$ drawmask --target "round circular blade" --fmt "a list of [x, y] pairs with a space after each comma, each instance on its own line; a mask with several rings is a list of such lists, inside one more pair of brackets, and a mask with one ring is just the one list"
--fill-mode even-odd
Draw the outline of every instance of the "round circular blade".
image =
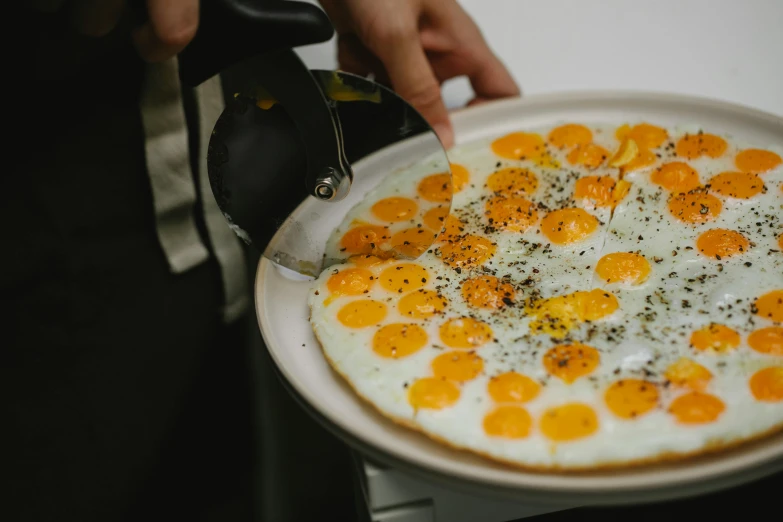
[[[416, 110], [392, 91], [374, 82], [347, 72], [311, 71], [330, 106], [352, 179], [343, 180], [340, 198], [319, 198], [306, 188], [307, 149], [289, 112], [284, 105], [263, 92], [254, 97], [237, 96], [228, 104], [216, 125], [210, 142], [208, 156], [210, 182], [218, 204], [235, 232], [247, 242], [263, 250], [264, 256], [279, 265], [308, 276], [317, 276], [323, 268], [358, 254], [371, 254], [383, 257], [414, 258], [429, 249], [443, 228], [451, 206], [452, 176], [446, 153], [434, 130]], [[378, 155], [396, 157], [382, 183], [377, 186], [363, 176]], [[339, 213], [345, 218], [337, 229], [325, 229], [323, 216]], [[308, 197], [320, 200], [305, 213], [296, 209]], [[395, 156], [393, 151], [403, 145], [407, 151], [403, 157]], [[328, 179], [318, 188], [327, 195], [329, 183]]]

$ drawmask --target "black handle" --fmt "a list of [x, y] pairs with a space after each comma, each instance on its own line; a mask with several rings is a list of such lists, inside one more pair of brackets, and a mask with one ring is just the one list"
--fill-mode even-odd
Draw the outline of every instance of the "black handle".
[[[327, 41], [334, 35], [334, 29], [325, 12], [314, 5], [299, 1], [285, 0], [201, 0], [198, 30], [193, 40], [179, 55], [180, 73], [183, 84], [193, 87], [237, 63], [253, 56], [286, 48], [291, 48]], [[137, 21], [147, 20], [146, 0], [136, 1]]]

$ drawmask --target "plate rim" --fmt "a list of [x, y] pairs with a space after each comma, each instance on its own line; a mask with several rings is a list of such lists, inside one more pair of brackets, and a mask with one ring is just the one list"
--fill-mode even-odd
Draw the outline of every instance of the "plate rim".
[[[650, 478], [649, 483], [630, 484], [623, 481], [623, 475], [640, 471], [645, 472], [645, 467], [620, 468], [611, 477], [603, 476], [598, 478], [587, 473], [548, 473], [511, 470], [520, 477], [531, 477], [525, 484], [512, 484], [489, 477], [480, 478], [430, 466], [407, 458], [401, 449], [393, 452], [378, 447], [342, 422], [339, 416], [322, 411], [312, 401], [316, 394], [287, 369], [278, 357], [266, 331], [269, 325], [265, 319], [264, 276], [274, 265], [262, 256], [257, 267], [254, 285], [254, 300], [258, 325], [266, 348], [276, 367], [276, 372], [308, 413], [352, 446], [364, 451], [371, 447], [374, 458], [421, 476], [452, 484], [466, 484], [470, 487], [493, 491], [505, 497], [518, 493], [525, 496], [543, 494], [547, 501], [568, 497], [570, 506], [575, 499], [584, 504], [609, 503], [623, 503], [626, 497], [633, 495], [651, 500], [691, 496], [677, 488], [701, 489], [697, 494], [733, 486], [771, 474], [783, 469], [783, 441], [771, 449], [763, 447], [748, 451], [752, 441], [724, 454], [710, 457], [708, 462], [685, 462], [673, 465], [675, 469], [663, 471], [646, 468]], [[663, 91], [601, 90], [588, 90], [552, 92], [491, 101], [450, 111], [451, 117], [456, 131], [461, 121], [476, 115], [523, 106], [595, 102], [635, 103], [646, 102], [696, 106], [763, 121], [776, 127], [783, 133], [783, 116], [745, 105], [713, 98]], [[676, 475], [668, 480], [652, 480], [657, 474]], [[707, 481], [724, 483], [698, 488], [693, 485]], [[747, 453], [744, 460], [737, 457], [738, 453]], [[455, 142], [460, 143], [458, 131]], [[738, 475], [746, 475], [741, 480]]]

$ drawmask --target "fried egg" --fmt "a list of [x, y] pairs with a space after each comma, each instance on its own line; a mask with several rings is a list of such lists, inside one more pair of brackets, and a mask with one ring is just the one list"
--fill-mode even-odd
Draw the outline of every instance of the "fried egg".
[[[444, 188], [439, 172], [406, 184], [390, 177], [366, 202], [357, 205], [329, 239], [328, 248], [351, 248], [352, 258], [326, 269], [314, 283], [309, 298], [312, 327], [330, 364], [360, 396], [383, 415], [450, 446], [475, 452], [491, 459], [531, 469], [590, 469], [646, 463], [718, 450], [783, 428], [783, 149], [777, 144], [749, 144], [694, 126], [670, 129], [647, 121], [618, 126], [565, 121], [557, 126], [519, 131], [459, 146], [448, 153], [454, 183], [451, 210], [447, 216], [433, 195]], [[414, 260], [384, 259], [372, 241], [353, 241], [371, 226], [390, 228], [423, 199], [431, 203], [426, 233], [438, 234], [436, 243]]]

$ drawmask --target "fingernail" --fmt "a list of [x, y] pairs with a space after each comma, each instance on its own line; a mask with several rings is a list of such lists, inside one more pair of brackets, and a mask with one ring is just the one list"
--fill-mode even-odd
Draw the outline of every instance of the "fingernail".
[[444, 148], [448, 149], [452, 147], [454, 139], [453, 131], [450, 125], [442, 123], [437, 123], [432, 126], [438, 136], [444, 147]]

